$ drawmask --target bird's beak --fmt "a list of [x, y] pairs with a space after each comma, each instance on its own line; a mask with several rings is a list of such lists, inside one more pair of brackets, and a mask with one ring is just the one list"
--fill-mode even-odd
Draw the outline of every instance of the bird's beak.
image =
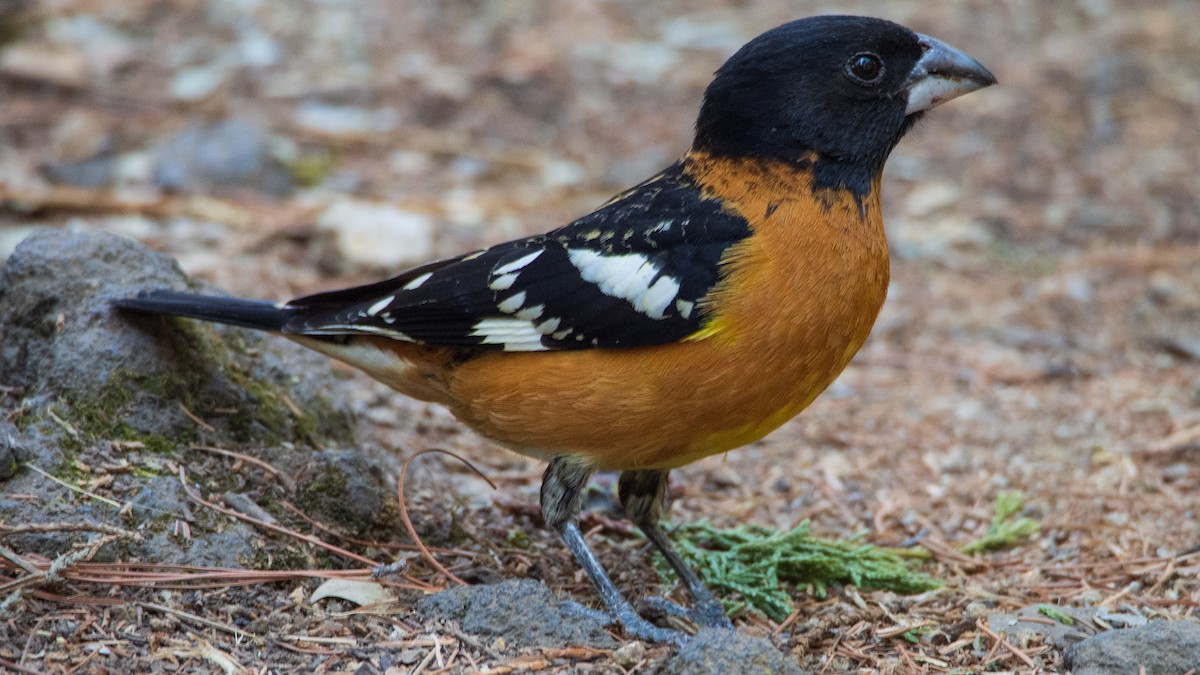
[[960, 50], [922, 34], [918, 34], [919, 42], [924, 53], [914, 66], [905, 82], [907, 93], [906, 115], [928, 110], [947, 101], [971, 92], [997, 83], [996, 78], [979, 62]]

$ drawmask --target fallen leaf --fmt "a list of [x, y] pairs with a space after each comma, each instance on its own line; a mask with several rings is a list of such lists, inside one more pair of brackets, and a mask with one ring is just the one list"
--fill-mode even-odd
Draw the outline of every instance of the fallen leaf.
[[310, 603], [315, 603], [325, 598], [334, 597], [346, 600], [360, 606], [394, 601], [396, 597], [380, 584], [373, 582], [339, 579], [332, 579], [325, 582], [314, 591], [310, 598]]

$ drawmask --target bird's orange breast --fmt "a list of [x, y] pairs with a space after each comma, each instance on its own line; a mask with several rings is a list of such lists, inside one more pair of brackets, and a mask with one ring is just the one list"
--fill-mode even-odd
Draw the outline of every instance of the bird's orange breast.
[[438, 396], [422, 395], [447, 404], [458, 418], [486, 436], [520, 452], [536, 456], [572, 454], [597, 467], [613, 469], [671, 468], [757, 440], [804, 409], [833, 381], [865, 341], [885, 297], [889, 274], [887, 248], [880, 213], [877, 182], [861, 204], [848, 192], [813, 189], [809, 174], [788, 164], [719, 159], [693, 154], [686, 159], [687, 172], [713, 197], [748, 221], [753, 234], [729, 249], [723, 262], [729, 271], [704, 301], [712, 316], [701, 331], [682, 343], [634, 348], [515, 353], [489, 351], [444, 371], [431, 370], [422, 381], [437, 381]]

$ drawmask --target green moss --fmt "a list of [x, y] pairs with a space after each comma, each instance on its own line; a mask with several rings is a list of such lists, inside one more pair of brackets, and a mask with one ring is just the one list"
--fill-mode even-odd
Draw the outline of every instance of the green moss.
[[1036, 535], [1040, 530], [1040, 522], [1026, 517], [1016, 517], [1024, 507], [1024, 499], [1021, 491], [1003, 491], [998, 495], [994, 505], [994, 513], [992, 522], [985, 536], [962, 547], [963, 552], [969, 554], [985, 551], [1002, 549], [1017, 545], [1022, 541]]
[[172, 329], [164, 332], [164, 349], [179, 367], [147, 375], [117, 369], [98, 392], [63, 398], [64, 408], [69, 410], [70, 423], [78, 430], [80, 443], [102, 440], [139, 441], [151, 452], [164, 453], [197, 442], [199, 433], [195, 427], [185, 426], [170, 437], [139, 429], [130, 414], [138, 409], [140, 401], [177, 402], [198, 418], [221, 421], [237, 443], [292, 440], [318, 447], [328, 438], [351, 440], [353, 436], [352, 422], [324, 397], [306, 402], [306, 414], [295, 415], [276, 384], [255, 377], [247, 359], [257, 358], [259, 343], [245, 331], [231, 331], [227, 342], [212, 326], [174, 319]]
[[528, 549], [531, 544], [531, 539], [529, 534], [525, 531], [521, 529], [511, 529], [506, 536], [506, 543], [513, 548], [524, 549]]
[[349, 489], [347, 472], [335, 465], [327, 465], [312, 480], [301, 486], [296, 497], [297, 505], [306, 512], [314, 515], [328, 523], [336, 524], [357, 536], [369, 531], [377, 514], [367, 512], [348, 502]]
[[308, 188], [317, 186], [332, 172], [336, 165], [335, 155], [327, 150], [319, 150], [299, 155], [287, 163], [287, 167], [296, 181], [302, 186]]
[[1076, 621], [1071, 616], [1063, 612], [1054, 606], [1045, 604], [1038, 604], [1038, 612], [1047, 617], [1067, 626], [1073, 625]]
[[44, 471], [65, 482], [77, 485], [83, 482], [87, 475], [78, 464], [78, 452], [64, 452], [64, 458]]
[[[168, 375], [140, 376], [122, 370], [115, 372], [96, 395], [89, 398], [75, 397], [66, 397], [63, 402], [69, 411], [67, 420], [78, 433], [76, 441], [93, 442], [104, 440], [132, 441], [142, 443], [147, 450], [158, 453], [164, 453], [195, 441], [195, 432], [185, 428], [174, 438], [139, 430], [126, 421], [128, 409], [137, 397], [137, 392], [143, 391], [159, 399], [170, 399], [183, 394], [182, 390], [174, 388]], [[64, 441], [71, 440], [71, 434], [64, 434]]]
[[0, 19], [0, 47], [4, 46], [17, 41], [22, 37], [24, 30], [24, 26], [20, 22], [9, 17], [4, 17]]

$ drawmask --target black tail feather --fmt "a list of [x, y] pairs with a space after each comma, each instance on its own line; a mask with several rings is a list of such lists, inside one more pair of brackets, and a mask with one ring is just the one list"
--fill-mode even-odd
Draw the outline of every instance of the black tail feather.
[[285, 324], [292, 317], [295, 310], [283, 308], [271, 302], [228, 297], [210, 296], [164, 290], [142, 291], [135, 297], [115, 299], [110, 302], [113, 306], [123, 309], [180, 316], [227, 324], [264, 331], [283, 332]]

